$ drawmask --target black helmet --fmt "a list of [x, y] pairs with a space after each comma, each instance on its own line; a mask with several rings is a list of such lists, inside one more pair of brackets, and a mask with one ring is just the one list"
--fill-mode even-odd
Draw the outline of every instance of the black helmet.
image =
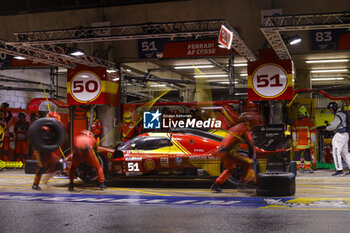
[[327, 105], [327, 109], [333, 109], [335, 114], [336, 111], [337, 113], [338, 105], [336, 102], [331, 102]]
[[20, 118], [18, 119], [24, 120], [26, 117], [26, 113], [24, 112], [20, 112], [18, 116]]

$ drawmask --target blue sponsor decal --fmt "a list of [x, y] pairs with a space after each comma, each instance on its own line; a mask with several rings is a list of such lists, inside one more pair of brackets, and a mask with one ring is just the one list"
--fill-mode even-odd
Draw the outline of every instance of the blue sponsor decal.
[[[142, 196], [120, 195], [107, 195], [77, 194], [65, 194], [43, 193], [24, 193], [4, 192], [0, 194], [0, 201], [31, 201], [55, 204], [64, 203], [75, 203], [79, 204], [86, 203], [108, 204], [119, 205], [147, 205], [186, 206], [190, 207], [221, 208], [225, 207], [246, 208], [256, 208], [265, 207], [272, 204], [267, 203], [264, 198], [234, 197], [197, 197], [175, 196]], [[277, 202], [286, 202], [294, 198], [281, 198], [275, 199], [269, 198], [270, 201], [274, 200]]]
[[158, 109], [156, 112], [144, 112], [143, 119], [143, 128], [146, 129], [160, 129], [161, 127], [161, 114]]
[[181, 157], [177, 157], [176, 159], [175, 157], [175, 164], [178, 165], [182, 165], [183, 161]]

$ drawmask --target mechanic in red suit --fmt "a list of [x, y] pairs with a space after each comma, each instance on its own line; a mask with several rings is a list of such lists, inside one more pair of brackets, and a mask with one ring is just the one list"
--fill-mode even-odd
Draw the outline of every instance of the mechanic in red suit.
[[[91, 131], [94, 135], [98, 142], [101, 140], [102, 130], [103, 126], [101, 121], [96, 117], [96, 113], [97, 112], [93, 111], [93, 117], [92, 121], [93, 119], [91, 126]], [[88, 112], [87, 117], [88, 115], [88, 119], [90, 122], [90, 112]]]
[[[34, 153], [38, 162], [38, 169], [36, 170], [36, 174], [33, 182], [32, 189], [37, 190], [41, 190], [40, 186], [39, 185], [43, 174], [47, 173], [51, 174], [48, 176], [51, 177], [52, 175], [56, 170], [59, 160], [59, 156], [58, 151], [46, 152], [39, 151], [35, 150]], [[55, 119], [61, 123], [59, 114], [55, 112], [49, 112], [46, 117], [51, 117]], [[44, 126], [43, 129], [49, 131], [49, 128]]]
[[11, 110], [10, 112], [9, 109], [9, 104], [7, 103], [2, 103], [0, 107], [0, 110], [2, 113], [0, 117], [0, 121], [4, 122], [6, 126], [4, 131], [3, 144], [1, 150], [1, 154], [2, 160], [7, 161], [9, 161], [9, 157], [10, 143], [12, 139], [12, 135], [9, 131], [9, 121], [11, 120], [12, 116]]
[[2, 160], [9, 161], [4, 159], [7, 159], [7, 157], [5, 157], [3, 149], [4, 140], [5, 132], [7, 126], [6, 125], [6, 120], [5, 122], [3, 115], [4, 117], [4, 114], [2, 110], [0, 110], [0, 160]]
[[74, 142], [74, 151], [72, 157], [71, 166], [69, 172], [69, 177], [70, 181], [68, 189], [70, 191], [74, 191], [74, 179], [76, 175], [76, 170], [80, 163], [84, 162], [96, 169], [98, 177], [99, 186], [101, 190], [108, 188], [104, 183], [104, 176], [103, 169], [94, 151], [94, 147], [96, 146], [96, 140], [94, 136], [91, 132], [87, 130], [83, 130], [80, 134], [75, 137]]
[[26, 119], [26, 113], [22, 112], [20, 112], [18, 116], [19, 120], [15, 123], [15, 131], [14, 129], [15, 137], [15, 143], [16, 145], [14, 161], [22, 161], [24, 164], [28, 156], [28, 131], [30, 124]]
[[259, 116], [254, 112], [247, 112], [240, 114], [240, 123], [236, 125], [229, 129], [228, 134], [222, 141], [220, 146], [214, 155], [219, 157], [224, 165], [225, 169], [222, 173], [216, 180], [211, 187], [211, 191], [220, 192], [222, 191], [220, 187], [228, 178], [232, 176], [233, 171], [236, 166], [243, 168], [244, 170], [241, 176], [240, 181], [241, 184], [255, 184], [257, 180], [255, 171], [252, 167], [253, 163], [253, 159], [240, 154], [235, 151], [240, 147], [241, 144], [248, 144], [249, 154], [255, 154], [255, 149], [254, 149], [252, 136], [250, 132], [252, 128], [259, 120]]
[[120, 127], [119, 132], [119, 138], [120, 142], [121, 140], [125, 142], [136, 136], [136, 135], [138, 131], [135, 122], [132, 121], [132, 113], [128, 111], [125, 111], [123, 115], [123, 121]]

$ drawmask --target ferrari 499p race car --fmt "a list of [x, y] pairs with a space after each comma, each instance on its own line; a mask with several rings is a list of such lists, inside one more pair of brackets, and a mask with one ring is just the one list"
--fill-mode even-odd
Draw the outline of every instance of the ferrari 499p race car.
[[[181, 129], [181, 131], [167, 132], [151, 132], [142, 134], [137, 136], [114, 149], [102, 147], [98, 147], [98, 156], [105, 172], [106, 178], [121, 177], [132, 177], [181, 178], [214, 178], [220, 175], [224, 169], [219, 158], [214, 155], [214, 153], [220, 145], [223, 137], [210, 132], [193, 129]], [[253, 159], [254, 163], [253, 167], [258, 174], [260, 172], [259, 157], [263, 162], [267, 157], [276, 158], [272, 161], [276, 164], [276, 161], [280, 156], [282, 161], [289, 156], [289, 149], [280, 149], [273, 151], [268, 151], [256, 147], [256, 155], [252, 155], [248, 153], [248, 148], [244, 145], [236, 151]], [[97, 178], [95, 171], [90, 167], [83, 163], [78, 168], [78, 176], [84, 181], [88, 183], [94, 182]], [[236, 182], [241, 177], [241, 169], [236, 167], [233, 175], [229, 180]], [[290, 170], [289, 163], [282, 163], [286, 165], [282, 170]], [[69, 166], [69, 156], [66, 164]]]

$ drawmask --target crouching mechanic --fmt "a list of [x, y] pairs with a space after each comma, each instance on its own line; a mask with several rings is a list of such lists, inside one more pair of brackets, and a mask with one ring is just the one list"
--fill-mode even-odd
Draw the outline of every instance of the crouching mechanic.
[[216, 180], [211, 187], [211, 191], [220, 192], [222, 191], [220, 186], [230, 177], [232, 176], [235, 167], [239, 167], [243, 168], [243, 172], [240, 178], [240, 183], [243, 185], [249, 184], [251, 185], [255, 185], [257, 181], [256, 172], [253, 168], [253, 160], [250, 158], [240, 154], [237, 151], [241, 144], [248, 144], [249, 153], [255, 155], [255, 150], [253, 144], [252, 134], [250, 132], [253, 126], [259, 122], [259, 116], [254, 112], [245, 112], [240, 115], [239, 119], [241, 123], [238, 124], [229, 129], [228, 135], [223, 139], [220, 146], [214, 155], [219, 157], [223, 164], [225, 169], [222, 173]]
[[[331, 112], [334, 116], [334, 118], [330, 125], [324, 128], [328, 131], [333, 131], [335, 134], [332, 140], [332, 154], [334, 162], [336, 168], [336, 172], [331, 175], [336, 176], [344, 176], [342, 161], [342, 156], [350, 169], [350, 154], [348, 151], [348, 146], [349, 136], [347, 130], [347, 117], [345, 112], [340, 108], [338, 108], [338, 104], [335, 102], [330, 102], [327, 107]], [[346, 175], [350, 175], [349, 171]]]
[[104, 175], [102, 167], [98, 159], [95, 154], [94, 149], [96, 145], [96, 140], [92, 132], [87, 130], [83, 130], [79, 135], [75, 137], [74, 142], [74, 151], [72, 157], [71, 166], [69, 172], [69, 177], [70, 181], [68, 189], [70, 191], [74, 191], [74, 183], [73, 181], [76, 175], [76, 170], [80, 163], [84, 162], [96, 169], [98, 177], [99, 186], [101, 190], [108, 188], [104, 183]]

